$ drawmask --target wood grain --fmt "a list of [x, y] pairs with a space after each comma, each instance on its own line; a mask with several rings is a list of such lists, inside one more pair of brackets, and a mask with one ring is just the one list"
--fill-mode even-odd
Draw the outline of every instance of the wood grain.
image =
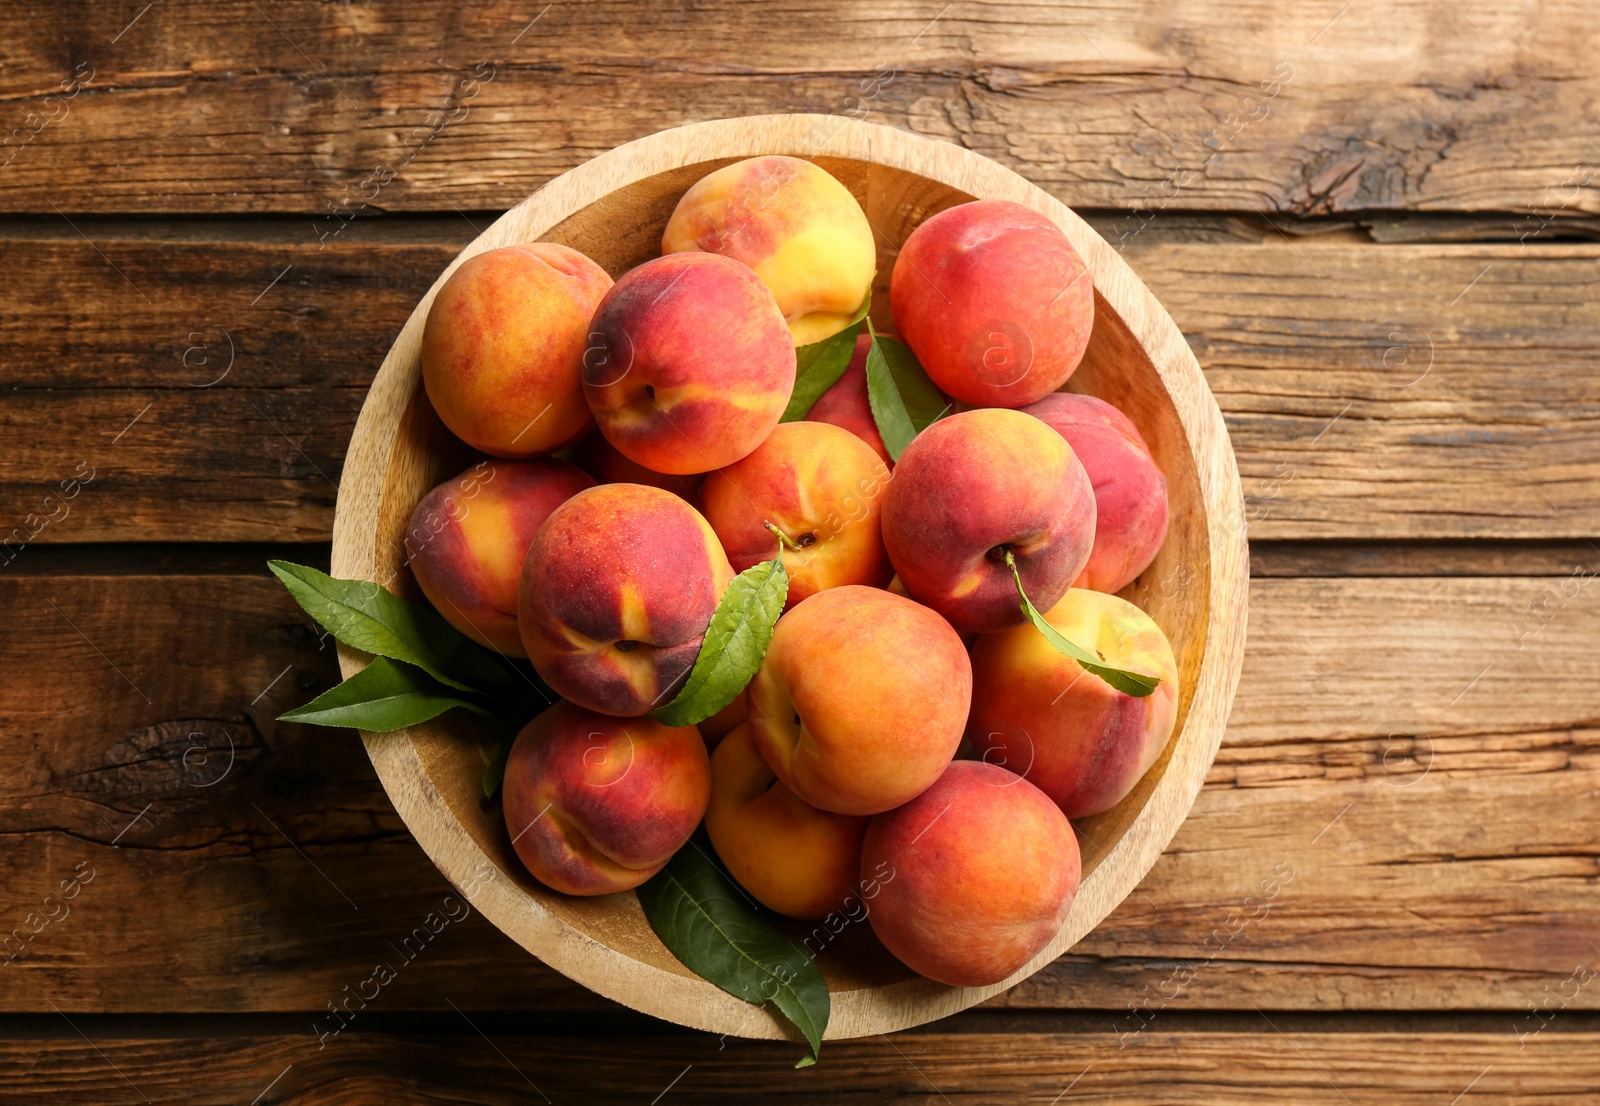
[[[1593, 983], [1560, 1008], [1575, 965], [1599, 966], [1597, 606], [1595, 329], [1596, 236], [1595, 21], [1582, 0], [1298, 4], [904, 2], [485, 4], [217, 0], [72, 6], [17, 0], [0, 42], [0, 458], [0, 540], [84, 462], [97, 476], [15, 561], [0, 552], [0, 941], [83, 859], [98, 876], [1, 974], [0, 1099], [34, 1102], [715, 1101], [1361, 1102], [1590, 1101], [1600, 1083]], [[649, 1026], [531, 959], [479, 915], [449, 925], [350, 1030], [319, 1051], [312, 1019], [442, 903], [448, 887], [405, 832], [352, 736], [271, 721], [338, 675], [294, 605], [251, 566], [287, 541], [327, 542], [349, 434], [374, 370], [416, 301], [477, 227], [563, 171], [619, 143], [676, 123], [774, 110], [859, 115], [978, 149], [1083, 211], [1165, 302], [1206, 369], [1239, 454], [1256, 557], [1252, 633], [1232, 729], [1175, 846], [1091, 939], [985, 1008], [927, 1031], [827, 1046], [819, 1069], [790, 1072], [797, 1050]], [[1213, 958], [1261, 864], [1296, 876]], [[1234, 137], [1206, 140], [1282, 62], [1295, 74]], [[77, 65], [94, 74], [63, 117], [27, 138]], [[204, 388], [225, 334], [239, 352], [229, 377]], [[483, 61], [495, 68], [469, 103], [458, 92]], [[395, 173], [361, 207], [374, 168]], [[1376, 1010], [1487, 1012], [1386, 1017]]]
[[[272, 993], [288, 986], [292, 1005], [315, 1010], [367, 977], [375, 958], [398, 959], [389, 942], [400, 943], [453, 893], [410, 840], [352, 733], [278, 723], [274, 717], [338, 681], [332, 648], [276, 582], [267, 577], [125, 576], [84, 578], [47, 576], [0, 581], [0, 608], [8, 612], [0, 665], [8, 674], [0, 699], [0, 744], [9, 767], [0, 812], [0, 847], [5, 855], [0, 932], [12, 940], [0, 952], [8, 1010], [153, 1010], [273, 1008]], [[443, 982], [479, 974], [486, 957], [503, 963], [472, 986], [495, 1005], [539, 1002], [551, 991], [571, 1002], [579, 989], [540, 967], [475, 914], [445, 928], [390, 989], [393, 1003], [434, 1005]], [[62, 908], [45, 902], [83, 861], [93, 877], [65, 906], [71, 912], [41, 927], [39, 918]]]
[[1135, 265], [1180, 321], [1227, 416], [1240, 463], [1252, 536], [1263, 538], [1542, 537], [1589, 538], [1600, 526], [1600, 381], [1584, 369], [1600, 330], [1588, 288], [1600, 273], [1600, 251], [1591, 246], [1415, 246], [1375, 248], [1288, 242], [1253, 247], [1158, 246], [1135, 256]]
[[[872, 120], [959, 142], [1016, 170], [1072, 206], [1294, 212], [1538, 210], [1525, 226], [1600, 209], [1591, 168], [1600, 156], [1582, 124], [1600, 93], [1593, 24], [1580, 0], [1513, 9], [1487, 0], [1360, 5], [1194, 4], [1067, 5], [870, 3], [817, 0], [781, 8], [636, 2], [474, 5], [470, 16], [446, 1], [355, 5], [192, 1], [157, 5], [132, 26], [123, 8], [86, 9], [65, 35], [53, 4], [15, 3], [0, 60], [0, 101], [24, 136], [61, 106], [43, 100], [82, 63], [93, 67], [91, 83], [0, 172], [0, 206], [10, 210], [324, 212], [380, 165], [397, 172], [369, 201], [383, 210], [503, 209], [579, 162], [641, 135], [696, 120], [779, 112], [864, 113]], [[468, 101], [451, 98], [483, 62], [495, 73]]]
[[[1588, 538], [1600, 532], [1600, 382], [1588, 368], [1589, 351], [1600, 344], [1600, 246], [1381, 246], [1303, 241], [1171, 242], [1151, 232], [1128, 240], [1124, 255], [1167, 306], [1194, 348], [1226, 418], [1244, 481], [1247, 523], [1255, 539]], [[0, 457], [0, 533], [19, 525], [81, 460], [98, 471], [66, 520], [39, 533], [38, 542], [327, 539], [345, 448], [366, 388], [400, 324], [458, 248], [450, 243], [341, 241], [329, 246], [112, 237], [88, 242], [71, 237], [2, 240], [0, 348], [8, 388], [0, 400], [0, 423], [9, 446]], [[231, 341], [234, 368], [209, 388], [226, 364]]]
[[1232, 1106], [1237, 1103], [1335, 1103], [1431, 1106], [1456, 1100], [1580, 1101], [1600, 1083], [1600, 1033], [1547, 1031], [1520, 1050], [1512, 1032], [1279, 1032], [1264, 1014], [1249, 1031], [1173, 1032], [1135, 1040], [1122, 1050], [1111, 1034], [1084, 1032], [974, 1033], [928, 1032], [829, 1044], [815, 1067], [796, 1074], [794, 1046], [709, 1038], [615, 1036], [607, 1039], [527, 1036], [496, 1026], [476, 1035], [468, 1013], [449, 1035], [346, 1032], [319, 1049], [310, 1037], [279, 1035], [163, 1039], [95, 1036], [0, 1044], [0, 1093], [25, 1094], [30, 1103], [124, 1104], [137, 1093], [155, 1101], [195, 1104], [293, 1103], [297, 1106], [351, 1106], [380, 1101], [490, 1104], [540, 1102], [749, 1102], [756, 1086], [762, 1099], [777, 1102], [882, 1103], [1022, 1102], [1092, 1104], [1133, 1101], [1158, 1106]]
[[0, 471], [4, 534], [35, 528], [27, 515], [63, 514], [44, 500], [77, 471], [95, 473], [65, 513], [39, 532], [36, 541], [327, 539], [345, 444], [384, 342], [397, 329], [441, 262], [438, 248], [373, 246], [326, 250], [245, 244], [73, 240], [12, 239], [0, 247], [0, 296], [9, 304], [0, 331], [7, 387], [0, 411], [7, 447]]
[[[1600, 716], [1600, 583], [1591, 583], [1519, 651], [1509, 625], [1564, 577], [1254, 581], [1246, 662], [1230, 730], [1190, 817], [1138, 890], [1070, 955], [1006, 994], [1012, 1008], [1100, 1008], [1108, 1031], [1130, 1004], [1174, 991], [1174, 970], [1195, 972], [1145, 1034], [1164, 1032], [1161, 1016], [1203, 1009], [1507, 1009], [1521, 1014], [1556, 990], [1580, 962], [1600, 967], [1597, 865]], [[0, 639], [0, 746], [9, 767], [0, 788], [0, 933], [20, 925], [81, 859], [98, 871], [62, 923], [49, 926], [3, 969], [9, 1011], [276, 1011], [317, 1010], [360, 982], [450, 891], [405, 832], [352, 734], [273, 722], [336, 677], [328, 654], [279, 584], [262, 576], [57, 576], [0, 579], [9, 631]], [[476, 916], [446, 929], [385, 993], [375, 1012], [447, 1008], [444, 996], [488, 1010], [616, 1010], [543, 966]], [[1214, 960], [1204, 943], [1281, 860], [1296, 874]], [[1573, 1009], [1600, 1009], [1593, 985], [1580, 989]]]
[[1563, 541], [1477, 539], [1462, 541], [1404, 541], [1373, 543], [1348, 540], [1253, 542], [1251, 571], [1253, 577], [1309, 577], [1562, 576], [1593, 567], [1600, 558], [1600, 549], [1583, 539]]

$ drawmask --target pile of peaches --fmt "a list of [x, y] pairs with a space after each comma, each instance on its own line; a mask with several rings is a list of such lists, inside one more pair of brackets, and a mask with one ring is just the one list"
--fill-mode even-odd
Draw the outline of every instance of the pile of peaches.
[[[799, 418], [793, 408], [798, 352], [859, 325], [876, 274], [873, 228], [851, 191], [815, 163], [771, 155], [727, 165], [692, 185], [669, 218], [660, 255], [613, 279], [586, 255], [551, 242], [509, 246], [467, 258], [441, 287], [426, 321], [421, 357], [426, 392], [443, 423], [470, 446], [492, 457], [426, 495], [412, 518], [406, 550], [418, 584], [443, 617], [475, 640], [530, 664], [560, 698], [518, 734], [504, 772], [503, 811], [515, 851], [535, 879], [564, 894], [597, 895], [633, 889], [660, 870], [702, 824], [722, 865], [754, 899], [780, 914], [813, 919], [841, 909], [871, 879], [870, 925], [884, 946], [913, 970], [950, 985], [990, 985], [1016, 972], [1058, 933], [1082, 870], [1072, 820], [1110, 810], [1155, 762], [1174, 729], [1179, 677], [1170, 643], [1148, 614], [1115, 595], [1151, 563], [1167, 532], [1166, 482], [1134, 424], [1107, 402], [1059, 390], [1085, 355], [1095, 304], [1084, 262], [1055, 223], [1018, 203], [975, 200], [925, 218], [897, 253], [888, 290], [894, 330], [949, 406], [893, 456], [885, 441], [882, 384], [868, 384], [874, 332], [860, 334], [844, 372]], [[749, 685], [699, 725], [668, 725], [651, 716], [682, 689], [734, 575], [780, 556], [790, 584], [783, 613]], [[1025, 614], [1020, 591], [1070, 643], [1158, 682], [1148, 695], [1127, 694], [1058, 649]]]

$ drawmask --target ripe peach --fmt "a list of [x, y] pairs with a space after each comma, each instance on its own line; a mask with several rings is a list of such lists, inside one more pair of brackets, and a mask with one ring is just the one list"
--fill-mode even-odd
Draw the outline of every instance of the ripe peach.
[[463, 262], [441, 288], [429, 312], [422, 337], [421, 364], [427, 395], [440, 418], [451, 431], [477, 450], [501, 457], [524, 458], [554, 451], [576, 440], [594, 425], [579, 380], [591, 315], [613, 282], [607, 273], [582, 253], [555, 243], [530, 243], [487, 251]]
[[977, 755], [1027, 778], [1052, 798], [1071, 819], [1111, 810], [1129, 792], [1160, 755], [1173, 731], [1177, 711], [1178, 673], [1173, 652], [1162, 630], [1141, 609], [1114, 595], [1074, 588], [1044, 617], [1071, 642], [1098, 652], [1113, 665], [1161, 678], [1151, 695], [1138, 699], [1115, 689], [1058, 651], [1031, 625], [979, 638], [973, 647], [974, 693], [967, 734]]
[[777, 554], [776, 537], [763, 525], [768, 520], [801, 548], [784, 552], [784, 565], [790, 577], [787, 607], [823, 590], [845, 584], [885, 585], [892, 573], [878, 526], [883, 490], [889, 483], [889, 471], [865, 443], [844, 429], [825, 423], [803, 421], [780, 424], [753, 453], [732, 465], [709, 474], [702, 491], [702, 508], [737, 573]]
[[984, 986], [1002, 981], [1026, 964], [1057, 935], [1068, 914], [1080, 880], [1081, 864], [1077, 839], [1069, 822], [1044, 793], [1023, 779], [992, 765], [956, 760], [933, 785], [908, 804], [871, 819], [863, 845], [861, 873], [891, 870], [894, 878], [882, 882], [868, 919], [875, 933], [889, 951], [914, 970], [938, 982], [954, 986]]
[[1055, 392], [1022, 409], [1048, 424], [1066, 439], [1091, 479], [1097, 506], [1096, 535], [1088, 563], [1072, 586], [1115, 593], [1134, 581], [1154, 559], [1164, 540], [1168, 523], [1166, 480], [1136, 427], [1119, 409], [1093, 396]]
[[875, 250], [871, 228], [859, 204], [845, 186], [819, 166], [796, 158], [776, 155], [746, 159], [708, 174], [685, 192], [669, 220], [662, 241], [663, 255], [692, 250], [724, 255], [748, 265], [770, 289], [791, 330], [796, 346], [818, 341], [842, 329], [867, 296], [875, 271]]
[[1058, 601], [1087, 562], [1095, 534], [1095, 505], [1090, 480], [1063, 437], [1032, 416], [1005, 409], [979, 409], [952, 415], [929, 426], [903, 452], [883, 501], [882, 524], [885, 547], [907, 594], [941, 613], [960, 631], [989, 633], [1022, 624], [1024, 618], [1004, 553], [1011, 550], [1030, 600], [1042, 611]]
[[1059, 388], [1075, 370], [1086, 350], [1094, 318], [1093, 288], [1084, 263], [1061, 230], [1048, 217], [1010, 201], [979, 200], [949, 208], [927, 219], [910, 234], [897, 258], [891, 277], [890, 301], [895, 324], [935, 384], [949, 396], [975, 406], [1021, 407]]
[[574, 447], [573, 458], [576, 464], [599, 483], [636, 483], [659, 488], [671, 492], [692, 503], [698, 494], [703, 478], [703, 474], [673, 475], [656, 472], [628, 458], [611, 445], [597, 429], [587, 435]]
[[593, 713], [570, 703], [558, 703], [534, 719], [519, 733], [508, 759], [503, 783], [503, 810], [513, 847], [532, 875], [551, 888], [573, 895], [598, 895], [635, 888], [664, 866], [697, 826], [709, 803], [710, 769], [704, 746], [693, 726], [669, 727], [648, 719], [621, 719]]
[[782, 782], [810, 805], [841, 814], [874, 814], [908, 801], [937, 779], [957, 750], [970, 704], [970, 662], [962, 642], [950, 625], [928, 608], [880, 589], [850, 584], [816, 593], [780, 618], [762, 667], [750, 686], [750, 725], [761, 752]]
[[541, 524], [562, 503], [595, 482], [568, 462], [543, 457], [535, 460], [482, 462], [431, 490], [412, 512], [405, 540], [405, 551], [419, 587], [447, 622], [474, 640], [508, 655], [526, 656], [517, 627], [518, 588], [526, 554]]
[[663, 490], [635, 484], [607, 484], [583, 491], [553, 511], [528, 550], [519, 590], [519, 624], [526, 652], [539, 674], [555, 692], [589, 709], [612, 715], [637, 716], [669, 701], [695, 662], [705, 630], [733, 574], [716, 536], [699, 512], [682, 499]]
[[830, 423], [850, 431], [869, 445], [888, 466], [894, 465], [871, 412], [865, 368], [866, 358], [871, 346], [871, 335], [864, 333], [858, 337], [850, 362], [840, 379], [816, 400], [806, 417], [807, 421]]
[[583, 390], [601, 432], [626, 457], [657, 472], [678, 475], [706, 472], [732, 463], [754, 450], [778, 422], [792, 393], [796, 370], [794, 346], [771, 294], [749, 267], [715, 254], [692, 252], [653, 259], [626, 273], [603, 298], [593, 318], [583, 362]]
[[719, 745], [711, 760], [711, 799], [704, 821], [715, 850], [730, 872], [750, 894], [768, 908], [792, 917], [817, 918], [841, 908], [856, 886], [867, 818], [826, 812], [804, 803], [778, 779], [758, 750], [748, 724], [735, 727]]

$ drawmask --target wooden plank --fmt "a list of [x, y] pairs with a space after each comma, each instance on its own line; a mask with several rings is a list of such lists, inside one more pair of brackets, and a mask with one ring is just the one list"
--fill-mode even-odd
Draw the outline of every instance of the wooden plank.
[[[1192, 341], [1228, 421], [1248, 497], [1244, 514], [1254, 538], [1590, 538], [1600, 531], [1600, 381], [1587, 365], [1600, 339], [1600, 246], [1374, 246], [1311, 239], [1229, 244], [1165, 241], [1153, 233], [1127, 242], [1127, 256]], [[9, 445], [0, 461], [0, 535], [61, 508], [44, 499], [83, 464], [97, 473], [63, 518], [40, 529], [35, 542], [327, 539], [342, 457], [367, 385], [409, 309], [455, 252], [453, 243], [337, 242], [329, 246], [136, 239], [2, 239], [0, 355], [9, 388], [0, 403], [0, 429]]]
[[[1600, 590], [1587, 578], [1518, 578], [1255, 580], [1246, 665], [1227, 740], [1189, 819], [1141, 887], [1071, 955], [998, 1000], [1013, 1007], [1099, 1007], [1109, 1032], [1165, 996], [1169, 1009], [1476, 1009], [1524, 1012], [1558, 993], [1580, 963], [1600, 970], [1600, 896], [1596, 892], [1600, 719]], [[405, 834], [352, 736], [271, 721], [333, 678], [331, 659], [275, 581], [243, 577], [38, 575], [0, 579], [8, 632], [0, 640], [0, 741], [9, 769], [0, 787], [0, 933], [22, 924], [81, 860], [97, 872], [62, 921], [48, 925], [4, 971], [12, 1011], [318, 1010], [364, 978], [451, 891]], [[380, 1010], [445, 1009], [444, 996], [466, 994], [479, 1009], [609, 1009], [609, 1005], [540, 966], [475, 916], [448, 927], [384, 994]], [[1600, 988], [1580, 987], [1568, 1006], [1600, 1009]], [[1265, 907], [1245, 900], [1276, 876], [1279, 886]], [[231, 741], [235, 766], [213, 784]], [[1144, 1035], [1165, 1033], [1158, 1015]]]
[[[385, 998], [397, 1007], [439, 1005], [441, 989], [499, 963], [471, 988], [491, 1006], [595, 1005], [589, 993], [539, 965], [462, 904], [405, 832], [353, 733], [277, 723], [274, 717], [339, 679], [331, 639], [320, 638], [280, 585], [261, 577], [39, 577], [0, 581], [8, 627], [0, 643], [0, 746], [9, 765], [1, 820], [0, 932], [12, 940], [0, 953], [9, 1010], [50, 1010], [50, 1001], [68, 1010], [319, 1009], [370, 975], [371, 961], [401, 959], [395, 949], [433, 914], [448, 920], [409, 962]], [[60, 887], [76, 874], [87, 879], [76, 893]]]
[[1253, 541], [1250, 549], [1252, 577], [1295, 577], [1560, 576], [1600, 566], [1600, 547], [1586, 540], [1554, 541], [1526, 541], [1485, 539], [1456, 541], [1377, 542], [1325, 540]]
[[1590, 538], [1600, 521], [1600, 383], [1587, 368], [1600, 325], [1588, 288], [1600, 273], [1600, 249], [1591, 246], [1353, 247], [1312, 241], [1235, 248], [1167, 244], [1130, 252], [1130, 261], [1185, 330], [1227, 418], [1238, 457], [1251, 535], [1263, 538], [1541, 537]]
[[558, 1102], [712, 1102], [881, 1103], [1024, 1102], [1090, 1104], [1134, 1101], [1154, 1106], [1256, 1103], [1440, 1104], [1455, 1100], [1584, 1101], [1600, 1083], [1600, 1033], [1549, 1031], [1523, 1049], [1510, 1032], [1278, 1032], [1266, 1014], [1248, 1031], [1174, 1032], [1136, 1040], [1123, 1049], [1111, 1034], [1087, 1032], [974, 1033], [920, 1032], [826, 1045], [816, 1067], [795, 1073], [796, 1045], [676, 1036], [540, 1037], [494, 1027], [479, 1035], [469, 1014], [444, 1034], [350, 1032], [318, 1045], [308, 1036], [250, 1034], [234, 1037], [100, 1037], [90, 1025], [85, 1037], [0, 1043], [0, 1089], [39, 1104], [124, 1104], [135, 1092], [151, 1101], [203, 1104], [296, 1102], [297, 1106], [383, 1101]]
[[[1311, 1009], [1376, 1007], [1471, 1008], [1536, 1002], [1580, 964], [1599, 966], [1594, 795], [1600, 759], [1599, 703], [1585, 689], [1600, 672], [1592, 647], [1600, 612], [1591, 572], [1543, 579], [1255, 580], [1245, 667], [1227, 737], [1191, 817], [1143, 886], [1074, 953], [1093, 959], [1063, 962], [1010, 994], [1015, 1004], [1284, 1004]], [[1294, 873], [1268, 911], [1245, 900], [1282, 865]]]
[[[8, 386], [0, 411], [7, 449], [0, 467], [0, 503], [13, 551], [46, 518], [36, 542], [131, 540], [327, 540], [345, 447], [367, 388], [389, 342], [455, 249], [427, 246], [292, 247], [231, 242], [58, 241], [22, 239], [3, 242], [0, 294], [9, 307], [0, 324], [0, 354]], [[94, 473], [73, 503], [59, 503], [60, 481]]]
[[[276, 3], [270, 15], [250, 1], [162, 3], [132, 22], [120, 7], [85, 12], [66, 35], [47, 0], [30, 0], [17, 8], [0, 60], [14, 154], [0, 178], [0, 208], [30, 211], [320, 211], [384, 166], [395, 179], [365, 190], [383, 210], [505, 208], [565, 168], [628, 139], [693, 120], [772, 112], [866, 113], [872, 119], [961, 142], [1012, 166], [1071, 205], [1309, 213], [1372, 210], [1539, 210], [1528, 226], [1599, 207], [1590, 168], [1599, 156], [1583, 125], [1600, 86], [1592, 67], [1595, 34], [1582, 0], [1563, 0], [1526, 11], [1480, 0], [1440, 7], [1422, 0], [1367, 7], [1139, 3], [1115, 9], [1082, 1], [1048, 9], [1017, 3], [934, 6], [900, 0], [869, 5], [817, 0], [782, 10], [632, 3], [476, 5], [470, 20], [442, 0], [396, 6]], [[84, 88], [72, 100], [45, 100], [75, 75]]]

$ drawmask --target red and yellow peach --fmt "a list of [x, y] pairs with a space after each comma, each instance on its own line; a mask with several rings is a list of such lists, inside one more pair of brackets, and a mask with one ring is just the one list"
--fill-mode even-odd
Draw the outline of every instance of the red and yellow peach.
[[752, 452], [778, 423], [792, 392], [796, 371], [794, 348], [786, 324], [767, 288], [749, 267], [717, 254], [691, 252], [659, 257], [627, 272], [604, 297], [591, 320], [582, 371], [582, 390], [602, 434], [626, 457], [656, 472], [674, 475], [700, 473], [727, 466]]
[[863, 815], [890, 809], [914, 797], [939, 777], [959, 746], [970, 703], [970, 662], [961, 639], [944, 619], [922, 605], [880, 589], [848, 584], [814, 594], [786, 613], [778, 622], [762, 666], [749, 687], [749, 721], [759, 749], [780, 780], [806, 803], [835, 813]]
[[1029, 598], [1042, 611], [1057, 602], [1087, 563], [1095, 534], [1095, 503], [1089, 478], [1063, 437], [1032, 416], [1006, 409], [979, 409], [952, 415], [929, 426], [903, 451], [884, 498], [881, 523], [885, 546], [903, 587], [912, 598], [935, 609], [962, 632], [993, 632], [1021, 624], [1025, 620], [1005, 554], [1011, 552]]
[[1178, 674], [1174, 654], [1164, 633], [1145, 612], [1117, 596], [1075, 588], [1044, 615], [1050, 624], [1076, 645], [1098, 652], [1109, 664], [1161, 679], [1153, 694], [1136, 698], [1118, 690], [1055, 649], [1034, 627], [1027, 626], [979, 638], [973, 647], [974, 693], [967, 734], [976, 755], [1025, 777], [1053, 799], [1070, 819], [1108, 811], [1126, 796], [1159, 757], [1174, 729], [1178, 698]]
[[1091, 480], [1097, 507], [1096, 535], [1089, 561], [1072, 586], [1115, 593], [1133, 582], [1153, 561], [1164, 540], [1168, 524], [1167, 482], [1135, 425], [1113, 405], [1090, 395], [1054, 393], [1022, 409], [1052, 427], [1066, 439]]
[[883, 881], [868, 918], [873, 930], [888, 950], [909, 967], [935, 981], [954, 986], [985, 986], [1000, 982], [1024, 966], [1057, 935], [1068, 914], [1082, 874], [1078, 844], [1068, 820], [1041, 790], [999, 767], [971, 761], [955, 761], [934, 784], [909, 803], [871, 819], [863, 844], [861, 874], [892, 870], [893, 880]]
[[792, 917], [818, 918], [840, 909], [856, 887], [867, 818], [822, 811], [802, 801], [780, 781], [758, 751], [748, 723], [734, 728], [716, 749], [711, 761], [711, 800], [705, 816], [706, 829], [718, 855], [743, 888], [768, 908]]
[[531, 243], [487, 251], [465, 260], [439, 290], [426, 319], [421, 346], [422, 376], [430, 401], [446, 427], [478, 451], [509, 458], [527, 458], [554, 451], [578, 439], [594, 424], [579, 381], [591, 316], [613, 282], [606, 272], [578, 251], [553, 243]]
[[1064, 385], [1083, 357], [1094, 321], [1093, 288], [1083, 261], [1056, 223], [1029, 208], [1009, 201], [979, 200], [949, 208], [922, 222], [904, 242], [891, 275], [890, 300], [896, 326], [940, 391], [973, 406], [1021, 407]]
[[841, 330], [864, 301], [875, 273], [875, 250], [871, 228], [859, 204], [843, 184], [815, 164], [792, 157], [774, 155], [747, 159], [712, 172], [692, 186], [680, 200], [663, 234], [662, 252], [703, 251], [732, 258], [750, 267], [771, 290], [798, 346], [816, 342]]
[[755, 451], [732, 465], [709, 474], [702, 490], [702, 509], [737, 572], [774, 557], [778, 542], [765, 523], [778, 527], [796, 547], [784, 552], [784, 565], [790, 579], [787, 605], [791, 607], [817, 592], [849, 583], [882, 587], [892, 575], [879, 527], [882, 496], [891, 474], [865, 443], [848, 431], [826, 423], [801, 421], [780, 424]]
[[508, 655], [526, 656], [517, 627], [518, 589], [526, 553], [542, 523], [559, 505], [595, 482], [568, 462], [543, 457], [531, 461], [483, 461], [430, 491], [412, 512], [405, 539], [405, 552], [418, 584], [431, 603], [450, 624], [474, 640]]
[[514, 850], [534, 877], [555, 890], [575, 895], [598, 895], [635, 888], [661, 868], [688, 839], [706, 810], [710, 792], [710, 768], [704, 746], [694, 726], [669, 727], [648, 719], [621, 719], [593, 713], [569, 703], [560, 703], [535, 718], [518, 735], [507, 762], [503, 786], [503, 811]]
[[705, 630], [733, 573], [712, 529], [686, 501], [661, 489], [632, 484], [606, 484], [583, 491], [556, 509], [541, 527], [527, 553], [519, 590], [519, 627], [528, 656], [538, 673], [558, 694], [592, 710], [611, 715], [638, 716], [668, 702], [695, 662]]

